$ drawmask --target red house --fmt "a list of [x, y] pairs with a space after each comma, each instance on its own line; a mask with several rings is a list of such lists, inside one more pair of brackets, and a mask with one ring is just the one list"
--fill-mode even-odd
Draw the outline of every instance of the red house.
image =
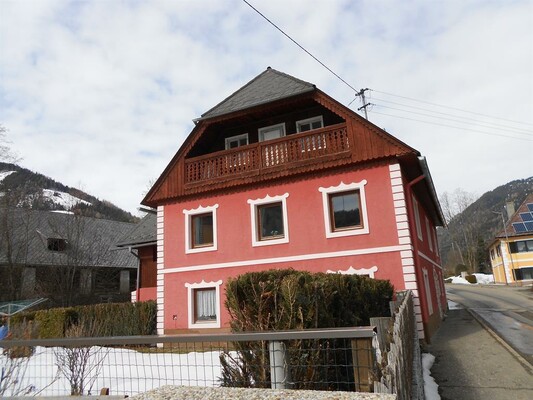
[[228, 278], [247, 272], [276, 268], [289, 268], [319, 272], [364, 274], [377, 279], [389, 279], [397, 290], [411, 289], [415, 292], [419, 334], [428, 340], [440, 323], [446, 301], [435, 227], [443, 225], [443, 218], [426, 162], [420, 153], [358, 115], [309, 83], [269, 68], [197, 119], [194, 128], [144, 199], [143, 204], [157, 209], [157, 274], [158, 330], [160, 334], [228, 330], [229, 320], [224, 306], [225, 286]]

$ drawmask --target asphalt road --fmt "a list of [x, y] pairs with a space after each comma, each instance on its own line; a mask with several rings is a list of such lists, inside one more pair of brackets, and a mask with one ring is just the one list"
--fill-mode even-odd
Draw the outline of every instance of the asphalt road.
[[533, 366], [533, 293], [531, 286], [525, 287], [497, 286], [493, 285], [447, 285], [447, 298], [460, 304], [481, 318], [485, 323], [526, 360]]

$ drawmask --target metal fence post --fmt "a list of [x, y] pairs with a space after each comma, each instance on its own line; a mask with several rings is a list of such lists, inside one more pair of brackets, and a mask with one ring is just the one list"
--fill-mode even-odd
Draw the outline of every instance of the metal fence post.
[[271, 382], [271, 389], [285, 389], [289, 388], [289, 373], [287, 352], [285, 344], [281, 341], [269, 341], [269, 356], [270, 360]]

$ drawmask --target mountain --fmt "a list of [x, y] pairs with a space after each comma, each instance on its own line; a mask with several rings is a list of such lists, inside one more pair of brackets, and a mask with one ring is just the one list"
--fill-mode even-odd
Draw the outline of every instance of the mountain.
[[138, 218], [107, 201], [99, 199], [78, 189], [69, 187], [39, 173], [34, 172], [14, 164], [0, 162], [0, 206], [28, 207], [39, 210], [49, 210], [70, 211], [81, 215], [125, 222], [137, 222]]
[[529, 193], [533, 193], [533, 176], [525, 179], [515, 180], [498, 187], [491, 191], [485, 193], [461, 212], [449, 220], [447, 229], [439, 229], [439, 244], [443, 264], [448, 274], [455, 274], [455, 267], [459, 264], [463, 264], [469, 272], [486, 272], [491, 273], [487, 249], [496, 234], [503, 230], [502, 215], [506, 222], [511, 215], [507, 215], [506, 208], [508, 203], [512, 205], [516, 211]]

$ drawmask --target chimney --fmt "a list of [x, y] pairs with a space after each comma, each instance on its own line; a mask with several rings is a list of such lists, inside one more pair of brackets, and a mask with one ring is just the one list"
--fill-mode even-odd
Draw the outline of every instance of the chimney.
[[509, 220], [515, 213], [515, 208], [514, 201], [507, 201], [505, 206], [507, 214], [507, 219]]

